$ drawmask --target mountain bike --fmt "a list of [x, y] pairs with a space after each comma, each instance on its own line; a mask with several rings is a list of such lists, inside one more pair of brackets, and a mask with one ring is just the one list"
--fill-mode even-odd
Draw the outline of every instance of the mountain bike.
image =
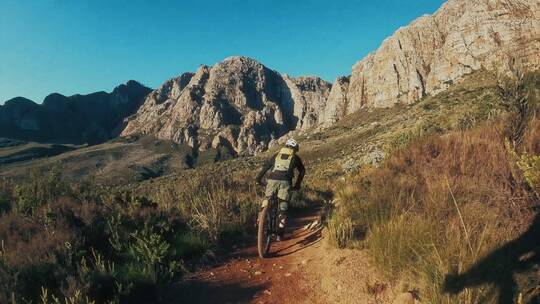
[[270, 247], [271, 242], [276, 239], [278, 231], [278, 198], [274, 195], [271, 197], [263, 200], [263, 204], [258, 216], [257, 239], [257, 245], [259, 257], [263, 258], [267, 257]]

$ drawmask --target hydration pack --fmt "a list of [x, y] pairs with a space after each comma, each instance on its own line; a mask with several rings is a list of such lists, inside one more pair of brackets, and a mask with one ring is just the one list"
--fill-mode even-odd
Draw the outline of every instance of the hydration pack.
[[295, 151], [292, 149], [287, 147], [283, 147], [277, 155], [275, 159], [274, 168], [273, 166], [273, 171], [289, 171], [291, 166], [292, 160], [294, 156]]

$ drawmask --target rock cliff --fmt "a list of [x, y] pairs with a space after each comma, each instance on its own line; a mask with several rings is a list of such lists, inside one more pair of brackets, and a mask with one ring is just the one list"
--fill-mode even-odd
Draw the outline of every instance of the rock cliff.
[[387, 107], [399, 103], [409, 104], [428, 94], [435, 94], [445, 90], [452, 84], [460, 81], [464, 76], [481, 69], [496, 70], [503, 67], [509, 56], [520, 58], [528, 69], [538, 69], [540, 65], [540, 3], [536, 0], [449, 0], [435, 14], [422, 16], [409, 25], [398, 30], [383, 42], [379, 49], [357, 63], [353, 67], [347, 94], [340, 93], [344, 87], [339, 81], [335, 84], [338, 97], [343, 96], [329, 101], [329, 108], [334, 109], [340, 105], [347, 105], [344, 114], [352, 113], [362, 107]]
[[148, 96], [137, 114], [129, 118], [122, 136], [151, 134], [158, 138], [186, 144], [198, 150], [225, 147], [237, 154], [247, 153], [251, 154], [264, 150], [274, 141], [293, 130], [309, 128], [318, 122], [323, 114], [327, 97], [330, 91], [331, 84], [316, 77], [306, 77], [292, 78], [286, 75], [282, 75], [249, 58], [243, 57], [231, 57], [211, 67], [202, 65], [194, 74], [186, 73], [177, 78], [169, 80]]
[[122, 135], [151, 134], [159, 138], [187, 144], [197, 150], [225, 147], [237, 154], [251, 154], [265, 149], [292, 130], [305, 130], [316, 125], [329, 126], [343, 117], [364, 107], [388, 107], [398, 103], [410, 104], [427, 95], [437, 94], [477, 70], [501, 70], [511, 55], [521, 59], [528, 70], [538, 69], [540, 65], [540, 3], [536, 0], [449, 0], [435, 14], [422, 16], [407, 26], [399, 29], [382, 43], [380, 48], [354, 65], [350, 76], [338, 78], [332, 85], [316, 77], [292, 78], [269, 69], [254, 60], [243, 57], [231, 57], [211, 67], [201, 66], [195, 74], [189, 73], [168, 81], [147, 97], [144, 104], [137, 114], [130, 118]]

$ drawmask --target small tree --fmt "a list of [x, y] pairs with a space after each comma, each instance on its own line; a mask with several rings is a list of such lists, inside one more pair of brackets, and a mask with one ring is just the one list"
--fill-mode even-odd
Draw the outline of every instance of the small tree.
[[508, 72], [506, 75], [502, 74], [498, 77], [498, 85], [497, 83], [498, 93], [502, 104], [510, 114], [507, 129], [509, 139], [515, 150], [518, 147], [522, 144], [525, 132], [533, 113], [532, 106], [529, 101], [529, 92], [528, 92], [525, 84], [524, 69], [521, 61], [515, 58], [511, 58], [508, 63]]

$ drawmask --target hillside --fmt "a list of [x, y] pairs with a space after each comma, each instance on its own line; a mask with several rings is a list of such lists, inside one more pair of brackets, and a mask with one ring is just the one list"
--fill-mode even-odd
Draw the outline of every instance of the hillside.
[[256, 61], [245, 57], [231, 57], [211, 67], [201, 66], [196, 73], [187, 73], [166, 82], [158, 89], [150, 94], [137, 114], [130, 118], [126, 128], [120, 136], [126, 136], [134, 134], [149, 135], [187, 145], [199, 151], [222, 147], [235, 154], [252, 154], [263, 151], [275, 144], [277, 140], [292, 130], [309, 128], [320, 122], [324, 113], [325, 101], [329, 93], [331, 85], [317, 77], [290, 78], [268, 68]]
[[185, 144], [202, 151], [211, 148], [224, 147], [236, 154], [253, 154], [266, 150], [291, 131], [308, 129], [316, 125], [330, 126], [337, 121], [363, 108], [376, 108], [413, 103], [427, 96], [433, 96], [462, 81], [475, 71], [506, 72], [508, 59], [513, 56], [522, 60], [525, 70], [532, 71], [540, 68], [539, 52], [540, 7], [536, 0], [507, 0], [485, 1], [450, 0], [434, 14], [421, 17], [383, 41], [380, 48], [353, 66], [351, 75], [337, 78], [333, 84], [327, 83], [316, 77], [291, 78], [270, 69], [252, 59], [243, 57], [231, 57], [211, 67], [203, 66], [194, 73], [187, 73], [166, 82], [149, 96], [137, 114], [132, 117], [122, 135], [141, 134]]
[[99, 92], [86, 95], [75, 95], [67, 97], [57, 93], [50, 94], [43, 101], [41, 105], [25, 98], [17, 97], [7, 101], [0, 108], [0, 137], [46, 143], [69, 144], [95, 144], [104, 142], [115, 137], [122, 131], [124, 118], [136, 112], [146, 96], [152, 90], [134, 81], [129, 81], [125, 84], [119, 85], [111, 93]]
[[[540, 304], [540, 220], [538, 204], [540, 193], [540, 3], [530, 0], [450, 0], [432, 15], [423, 16], [385, 40], [379, 48], [353, 66], [351, 76], [338, 77], [333, 84], [314, 76], [290, 77], [249, 58], [236, 56], [165, 81], [156, 91], [131, 81], [109, 93], [67, 97], [53, 93], [41, 106], [21, 97], [0, 106], [0, 303], [54, 303], [87, 304], [112, 303], [315, 303], [410, 304], [420, 303], [471, 304]], [[257, 257], [256, 230], [264, 189], [253, 180], [261, 166], [291, 136], [300, 143], [299, 155], [308, 171], [301, 189], [292, 194], [285, 240], [272, 243], [268, 258]]]
[[[5, 245], [4, 258], [9, 271], [19, 271], [24, 264], [11, 248], [17, 246], [29, 254], [28, 281], [6, 281], [20, 295], [39, 296], [36, 280], [51, 292], [69, 295], [37, 270], [50, 262], [51, 256], [39, 254], [38, 239], [55, 256], [62, 256], [54, 267], [74, 276], [71, 288], [100, 299], [118, 299], [130, 302], [158, 301], [166, 303], [181, 299], [203, 303], [209, 299], [228, 299], [248, 302], [281, 298], [296, 302], [324, 303], [330, 301], [356, 302], [356, 296], [361, 295], [363, 304], [372, 301], [387, 303], [402, 291], [415, 290], [425, 299], [445, 299], [440, 303], [477, 303], [462, 301], [470, 295], [477, 300], [494, 299], [506, 283], [474, 289], [467, 279], [470, 275], [484, 283], [490, 281], [473, 267], [476, 262], [489, 264], [491, 251], [498, 260], [503, 252], [496, 249], [515, 238], [528, 229], [534, 214], [525, 188], [508, 188], [509, 168], [513, 162], [507, 158], [499, 127], [505, 116], [492, 78], [486, 73], [474, 73], [464, 82], [438, 95], [426, 98], [413, 105], [379, 109], [364, 109], [328, 128], [307, 132], [300, 136], [302, 156], [308, 169], [306, 185], [294, 200], [296, 222], [291, 223], [291, 239], [277, 247], [278, 257], [265, 261], [252, 260], [253, 222], [260, 190], [253, 185], [254, 172], [267, 154], [204, 164], [188, 170], [173, 168], [162, 176], [149, 178], [131, 178], [123, 171], [129, 163], [144, 164], [141, 159], [123, 158], [127, 155], [158, 156], [153, 139], [147, 137], [130, 143], [122, 140], [66, 153], [49, 159], [54, 170], [32, 174], [32, 180], [20, 179], [18, 186], [4, 182], [2, 190], [7, 201], [0, 201], [3, 210], [13, 210], [3, 216], [6, 229], [0, 227], [3, 237], [16, 233]], [[464, 220], [477, 256], [471, 257], [446, 185], [437, 173], [441, 169], [447, 175], [454, 196], [465, 215]], [[527, 300], [534, 298], [534, 259], [524, 258], [528, 261], [516, 284]], [[107, 166], [97, 172], [91, 163], [86, 169], [72, 167], [88, 154], [88, 160], [96, 152]], [[534, 121], [526, 140], [527, 152], [536, 153], [538, 122]], [[426, 259], [437, 258], [430, 249], [432, 243], [445, 249], [443, 264], [415, 258], [417, 253]], [[66, 264], [66, 253], [78, 257], [86, 256], [96, 265]], [[305, 231], [303, 226], [315, 220], [327, 226], [322, 230]], [[56, 204], [35, 199], [43, 195], [63, 197]], [[54, 237], [38, 225], [46, 219], [56, 232]], [[100, 252], [91, 257], [79, 250], [91, 245]], [[528, 88], [538, 87], [538, 74], [528, 77]], [[166, 141], [161, 157], [176, 155]], [[155, 261], [139, 246], [148, 246], [160, 259]], [[62, 172], [70, 187], [59, 183], [55, 172]], [[113, 287], [112, 282], [134, 284], [123, 290]], [[27, 218], [33, 230], [7, 227], [21, 227]], [[518, 264], [500, 264], [513, 273]], [[132, 145], [126, 154], [111, 153], [117, 146], [121, 151]], [[305, 206], [320, 206], [319, 212], [305, 211]], [[65, 252], [65, 241], [78, 246]], [[451, 225], [437, 225], [437, 220], [450, 221]], [[86, 275], [74, 275], [82, 266]], [[181, 268], [174, 262], [179, 259], [185, 262]], [[350, 247], [346, 251], [327, 246]], [[496, 226], [485, 226], [498, 218]], [[470, 286], [460, 294], [460, 286]], [[505, 208], [509, 202], [518, 208]], [[101, 241], [104, 237], [110, 240], [106, 245]], [[164, 158], [163, 164], [175, 164]], [[96, 181], [102, 186], [89, 186]], [[115, 266], [102, 266], [114, 261]]]

